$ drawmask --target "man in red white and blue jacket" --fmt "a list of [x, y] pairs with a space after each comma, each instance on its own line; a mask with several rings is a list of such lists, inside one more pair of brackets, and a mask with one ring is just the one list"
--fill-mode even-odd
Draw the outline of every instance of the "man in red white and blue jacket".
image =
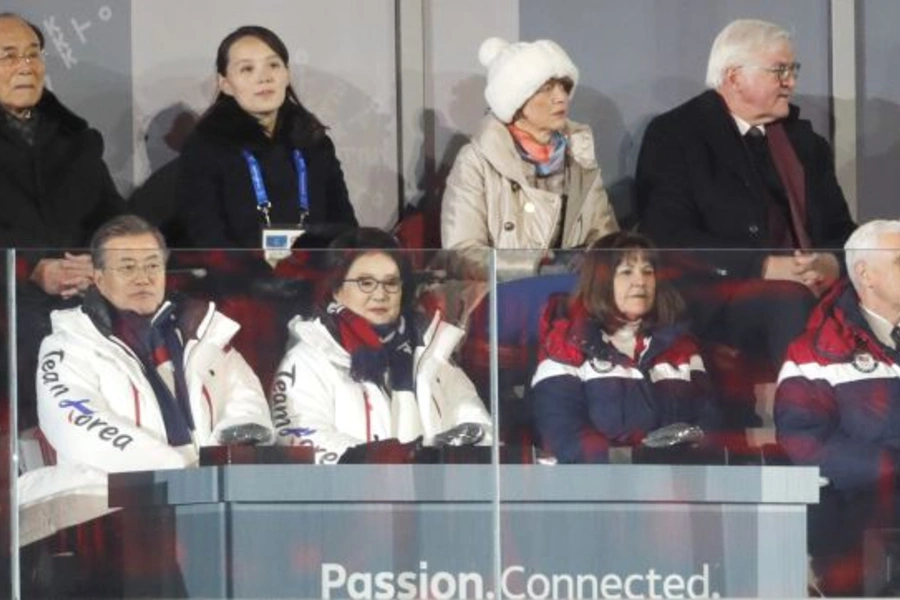
[[820, 465], [823, 474], [838, 490], [874, 486], [886, 478], [893, 480], [900, 461], [900, 355], [898, 351], [896, 326], [900, 316], [900, 221], [874, 221], [859, 228], [847, 243], [847, 266], [852, 285], [839, 286], [823, 299], [809, 320], [806, 332], [791, 345], [780, 373], [775, 405], [775, 416], [778, 439], [795, 463]]
[[811, 511], [810, 544], [813, 555], [845, 553], [860, 545], [863, 529], [875, 526], [891, 526], [896, 520], [897, 477], [900, 464], [900, 314], [900, 221], [873, 221], [860, 227], [849, 239], [845, 247], [850, 284], [838, 285], [825, 296], [810, 318], [805, 332], [791, 344], [779, 376], [775, 405], [775, 423], [779, 442], [795, 464], [818, 465], [830, 484], [823, 490], [821, 506]]

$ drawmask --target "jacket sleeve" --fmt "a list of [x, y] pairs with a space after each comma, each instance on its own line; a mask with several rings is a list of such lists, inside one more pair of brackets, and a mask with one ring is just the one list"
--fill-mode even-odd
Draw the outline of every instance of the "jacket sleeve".
[[[815, 139], [816, 164], [819, 165], [819, 177], [822, 193], [820, 197], [808, 199], [815, 204], [815, 210], [821, 220], [822, 230], [816, 245], [821, 248], [834, 249], [841, 249], [848, 238], [857, 227], [850, 214], [847, 203], [836, 177], [833, 152], [827, 141], [810, 129], [810, 133]], [[843, 264], [843, 259], [838, 261]]]
[[101, 162], [102, 176], [101, 203], [101, 212], [103, 216], [103, 222], [113, 217], [124, 213], [126, 209], [126, 205], [115, 184], [105, 162]]
[[590, 221], [585, 224], [587, 230], [584, 236], [584, 240], [581, 246], [589, 246], [598, 239], [608, 234], [619, 230], [619, 226], [600, 173], [598, 173], [591, 185], [584, 202], [592, 207]]
[[179, 160], [179, 169], [177, 191], [177, 219], [185, 233], [185, 239], [193, 248], [228, 248], [237, 245], [228, 238], [225, 215], [223, 181], [214, 157], [204, 141], [192, 136], [185, 145]]
[[336, 154], [335, 146], [329, 136], [325, 136], [322, 143], [325, 163], [327, 197], [328, 223], [339, 223], [354, 227], [358, 224], [353, 205], [350, 200], [341, 164]]
[[7, 226], [0, 224], [0, 248], [4, 249], [16, 247], [27, 247], [31, 241], [29, 236], [22, 232], [16, 229], [15, 224], [14, 223]]
[[448, 408], [450, 412], [444, 420], [448, 428], [464, 423], [477, 423], [485, 426], [485, 436], [480, 444], [488, 444], [493, 440], [491, 418], [474, 385], [462, 369], [448, 361], [443, 370], [441, 376], [442, 384], [445, 388], [444, 393], [445, 398], [451, 399], [452, 403]]
[[491, 248], [493, 244], [488, 227], [488, 204], [490, 200], [486, 197], [485, 180], [480, 157], [472, 145], [468, 144], [461, 149], [448, 176], [441, 206], [441, 228], [442, 246], [447, 249]]
[[[696, 196], [698, 192], [691, 179], [693, 170], [697, 167], [688, 163], [699, 158], [691, 155], [681, 138], [687, 134], [668, 125], [658, 117], [649, 123], [643, 138], [636, 168], [636, 191], [640, 230], [651, 238], [660, 248], [694, 248], [714, 250], [735, 247], [733, 241], [712, 232], [706, 227]], [[759, 252], [698, 252], [701, 263], [728, 275], [747, 278], [760, 278], [764, 255]], [[694, 177], [714, 177], [711, 173], [694, 173]]]
[[672, 364], [680, 369], [684, 369], [688, 375], [686, 379], [677, 378], [673, 379], [659, 378], [654, 385], [656, 406], [659, 412], [661, 425], [682, 422], [698, 425], [708, 434], [713, 434], [720, 430], [722, 424], [721, 413], [715, 398], [714, 389], [700, 353], [699, 347], [692, 337], [684, 335], [680, 337], [669, 351], [674, 353]]
[[270, 395], [273, 422], [276, 429], [276, 445], [309, 446], [314, 447], [316, 463], [325, 464], [337, 463], [341, 455], [350, 447], [367, 441], [339, 432], [336, 426], [335, 398], [337, 391], [333, 382], [328, 380], [329, 373], [334, 380], [334, 367], [301, 341], [289, 350], [276, 372]]
[[[99, 153], [97, 159], [97, 166], [99, 179], [98, 196], [95, 200], [95, 207], [87, 219], [86, 228], [88, 236], [110, 219], [126, 212], [127, 206], [115, 185], [108, 167], [103, 159], [104, 144], [100, 133], [92, 130], [99, 139]], [[85, 247], [89, 240], [84, 239]]]
[[[188, 466], [187, 460], [166, 442], [135, 425], [131, 419], [124, 418], [112, 409], [101, 389], [100, 380], [103, 374], [97, 371], [89, 348], [76, 348], [66, 343], [61, 335], [55, 334], [45, 339], [41, 346], [36, 382], [39, 423], [43, 432], [60, 457], [68, 461], [85, 464], [105, 472], [115, 472], [182, 468]], [[131, 395], [132, 391], [123, 389], [121, 393]]]
[[701, 427], [705, 433], [715, 436], [720, 433], [723, 425], [722, 411], [717, 400], [714, 386], [702, 362], [702, 358], [698, 354], [696, 359], [701, 364], [699, 369], [692, 368], [691, 383], [693, 390], [692, 412], [695, 423]]
[[590, 421], [585, 400], [583, 383], [574, 368], [546, 358], [539, 364], [533, 383], [531, 393], [535, 422], [543, 443], [556, 457], [560, 463], [603, 463], [608, 461], [609, 441]]
[[893, 477], [898, 463], [896, 454], [868, 441], [848, 435], [841, 427], [839, 410], [830, 383], [815, 374], [818, 365], [798, 362], [792, 352], [796, 346], [792, 346], [780, 374], [776, 392], [774, 412], [777, 440], [795, 464], [820, 466], [822, 474], [839, 490], [873, 486], [880, 480]]
[[219, 432], [231, 426], [253, 423], [264, 427], [271, 432], [274, 430], [268, 404], [261, 384], [258, 378], [241, 354], [232, 348], [227, 351], [222, 365], [218, 368], [227, 378], [224, 388], [227, 392], [222, 396], [223, 400], [216, 413], [217, 417], [212, 434], [212, 439], [217, 441]]

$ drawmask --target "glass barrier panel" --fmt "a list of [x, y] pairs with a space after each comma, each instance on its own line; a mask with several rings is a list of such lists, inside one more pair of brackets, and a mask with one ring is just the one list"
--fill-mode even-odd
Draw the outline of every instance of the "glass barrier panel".
[[0, 260], [0, 479], [2, 483], [0, 497], [0, 594], [13, 598], [12, 568], [13, 564], [11, 535], [14, 523], [13, 498], [14, 488], [11, 484], [15, 479], [10, 476], [12, 465], [11, 458], [15, 436], [9, 434], [16, 429], [11, 426], [11, 412], [12, 382], [10, 376], [10, 328], [9, 324], [10, 310], [10, 281], [14, 272], [15, 252], [3, 250]]
[[[761, 278], [763, 271], [796, 260], [778, 251], [667, 251], [627, 246], [588, 252], [295, 251], [281, 258], [239, 251], [176, 251], [166, 258], [152, 248], [111, 250], [90, 277], [94, 285], [66, 299], [41, 292], [28, 278], [46, 252], [18, 252], [4, 303], [14, 299], [16, 337], [6, 320], [4, 353], [15, 343], [17, 362], [2, 387], [18, 398], [4, 451], [18, 447], [17, 511], [2, 520], [18, 551], [22, 597], [537, 597], [802, 595], [813, 572], [823, 582], [851, 571], [869, 590], [893, 585], [897, 551], [893, 443], [897, 357], [886, 308], [857, 294], [849, 283], [811, 277], [804, 283]], [[880, 297], [892, 297], [894, 255], [866, 254]], [[836, 270], [845, 257], [820, 251], [824, 274]], [[845, 524], [835, 540], [833, 522]]]
[[[497, 443], [486, 339], [465, 334], [482, 305], [489, 304], [491, 252], [450, 253], [437, 251], [297, 250], [277, 258], [253, 251], [174, 251], [167, 257], [155, 246], [108, 249], [92, 274], [92, 286], [68, 299], [50, 296], [21, 281], [17, 291], [21, 335], [19, 433], [24, 460], [18, 486], [23, 597], [368, 597], [397, 594], [418, 597], [482, 596], [494, 586], [496, 507], [491, 443]], [[42, 253], [22, 253], [23, 261], [35, 266]]]
[[[789, 343], [802, 333], [825, 286], [761, 278], [769, 251], [665, 251], [652, 248], [644, 238], [623, 233], [612, 245], [589, 251], [497, 252], [497, 348], [501, 443], [530, 439], [532, 465], [500, 465], [500, 580], [503, 597], [664, 597], [805, 595], [807, 583], [806, 510], [819, 500], [819, 469], [808, 460], [793, 466], [787, 449], [776, 443], [774, 416], [775, 386]], [[763, 547], [780, 549], [771, 555], [759, 551]], [[838, 258], [821, 259], [836, 268]]]

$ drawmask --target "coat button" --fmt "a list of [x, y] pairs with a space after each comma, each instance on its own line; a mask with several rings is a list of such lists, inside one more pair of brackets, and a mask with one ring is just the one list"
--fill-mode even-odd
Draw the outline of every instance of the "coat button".
[[756, 225], [750, 225], [748, 228], [749, 233], [753, 235], [757, 235], [759, 232], [759, 227]]
[[505, 231], [510, 231], [514, 230], [515, 226], [513, 222], [508, 221], [504, 223], [503, 227]]

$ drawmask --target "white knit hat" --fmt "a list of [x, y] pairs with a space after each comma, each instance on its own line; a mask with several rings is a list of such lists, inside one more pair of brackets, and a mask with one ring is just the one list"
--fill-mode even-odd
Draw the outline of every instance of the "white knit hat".
[[480, 63], [487, 68], [487, 85], [485, 89], [485, 98], [494, 115], [505, 123], [509, 123], [515, 114], [540, 87], [550, 79], [567, 77], [572, 80], [573, 84], [577, 84], [579, 75], [578, 70], [564, 50], [556, 43], [550, 40], [510, 43], [498, 37], [493, 37], [485, 40], [480, 46], [478, 55]]

